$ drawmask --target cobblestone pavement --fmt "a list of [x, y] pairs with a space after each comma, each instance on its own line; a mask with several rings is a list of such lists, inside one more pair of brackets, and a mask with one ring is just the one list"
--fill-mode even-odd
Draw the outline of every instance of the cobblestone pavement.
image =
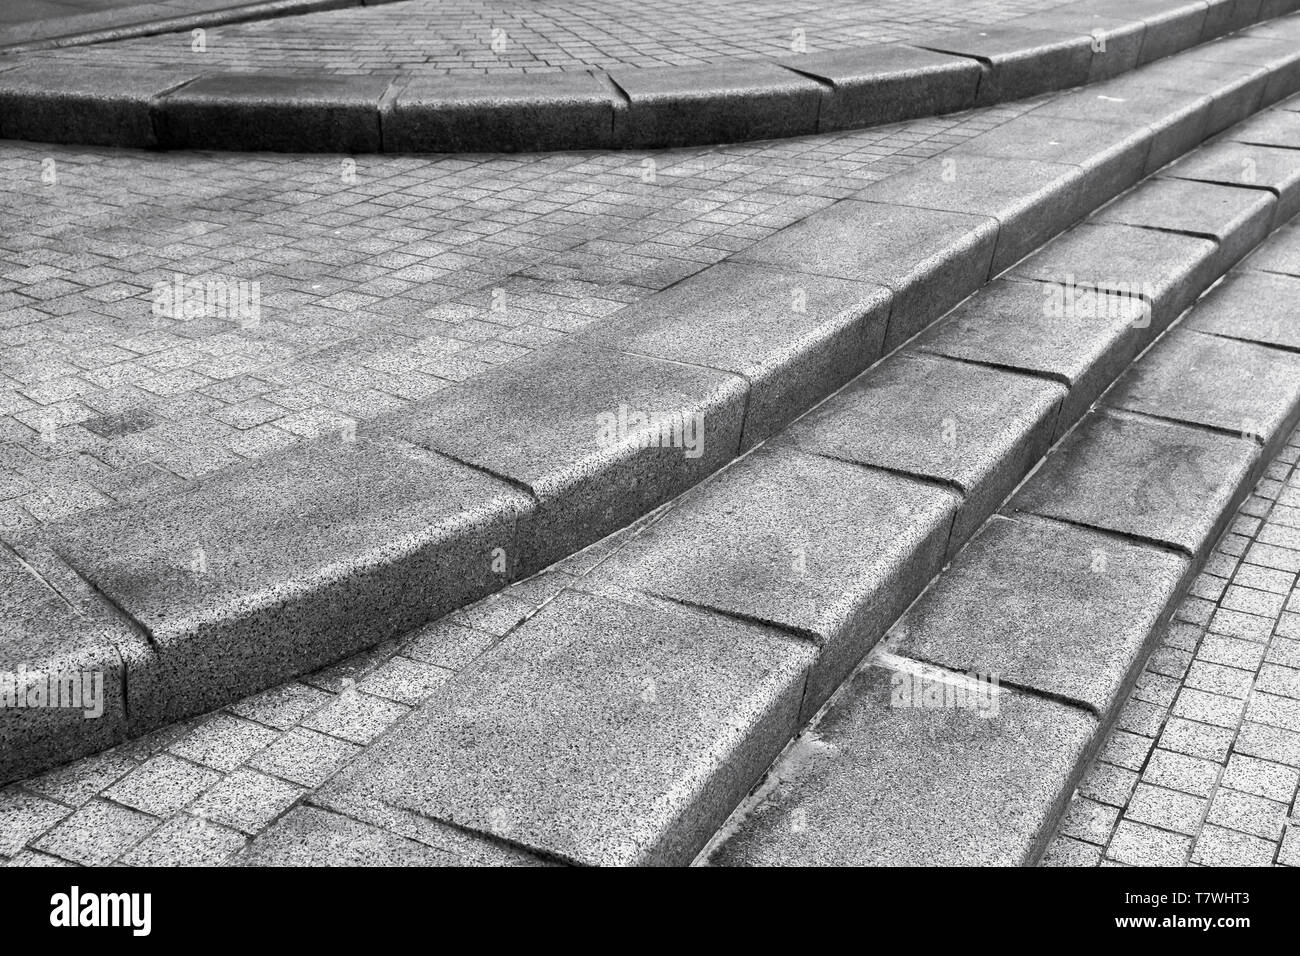
[[[157, 493], [166, 487], [434, 396], [438, 390], [551, 343], [731, 254], [878, 178], [946, 149], [1032, 106], [1021, 104], [833, 136], [656, 153], [579, 153], [484, 157], [328, 157], [137, 152], [15, 143], [0, 148], [0, 380], [0, 537], [92, 508]], [[215, 283], [198, 296], [172, 294], [177, 278]]]
[[408, 0], [402, 3], [338, 10], [208, 29], [199, 53], [189, 32], [125, 40], [87, 47], [35, 53], [31, 57], [137, 66], [172, 64], [241, 70], [333, 72], [342, 74], [530, 72], [711, 63], [729, 59], [790, 55], [798, 37], [809, 53], [875, 42], [912, 41], [951, 29], [986, 26], [1061, 5], [1062, 0], [875, 0], [856, 3], [822, 0], [669, 0], [651, 5], [625, 0], [555, 0], [551, 2], [512, 2], [508, 0]]
[[1084, 779], [1043, 862], [1050, 865], [1300, 865], [1300, 820], [1295, 803], [1300, 771], [1300, 477], [1300, 435], [1297, 431], [1242, 509], [1178, 611], [1161, 645], [1154, 651], [1099, 758]]

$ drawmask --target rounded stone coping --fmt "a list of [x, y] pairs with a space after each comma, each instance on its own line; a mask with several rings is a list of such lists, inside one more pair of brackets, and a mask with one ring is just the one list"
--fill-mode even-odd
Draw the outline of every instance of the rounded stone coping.
[[52, 62], [0, 63], [0, 138], [75, 144], [161, 149], [376, 153], [440, 153], [684, 147], [834, 132], [950, 113], [1081, 85], [1116, 75], [1251, 24], [1300, 9], [1300, 0], [1137, 0], [1075, 0], [1060, 7], [983, 30], [942, 34], [923, 44], [880, 44], [773, 60], [739, 60], [704, 66], [449, 77], [411, 76], [283, 75], [162, 68], [147, 70], [107, 65], [76, 69]]

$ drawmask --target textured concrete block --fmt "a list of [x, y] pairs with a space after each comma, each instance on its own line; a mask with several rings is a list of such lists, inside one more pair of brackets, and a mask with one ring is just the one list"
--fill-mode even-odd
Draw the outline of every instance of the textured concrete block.
[[1084, 172], [1076, 193], [1077, 207], [1067, 211], [1062, 218], [1072, 221], [1090, 212], [1135, 183], [1144, 172], [1153, 136], [1142, 126], [1086, 121], [1039, 114], [1034, 111], [978, 136], [955, 148], [949, 155], [975, 154], [1010, 160], [1014, 159], [1078, 165]]
[[1231, 141], [1256, 145], [1294, 149], [1300, 149], [1300, 113], [1284, 109], [1274, 109], [1257, 114], [1227, 132], [1224, 138]]
[[1154, 546], [1131, 543], [1082, 528], [1023, 517], [1016, 521], [995, 515], [890, 632], [883, 647], [887, 651], [954, 671], [990, 675], [1005, 683], [1087, 706], [1103, 719], [1119, 706], [1169, 611], [1190, 565], [1188, 558]]
[[1086, 223], [1057, 238], [1011, 271], [1011, 277], [1054, 283], [1061, 291], [1061, 299], [1066, 308], [1081, 301], [1081, 297], [1101, 288], [1128, 298], [1139, 296], [1151, 304], [1150, 334], [1157, 334], [1187, 308], [1220, 275], [1215, 269], [1218, 247], [1212, 240], [1120, 225]]
[[0, 544], [0, 609], [3, 613], [3, 638], [0, 642], [0, 783], [28, 776], [51, 765], [109, 747], [126, 737], [126, 710], [124, 666], [118, 647], [144, 641], [108, 615], [88, 617], [34, 568], [8, 548]]
[[1087, 37], [1092, 53], [1088, 79], [1090, 83], [1116, 76], [1134, 69], [1138, 64], [1145, 27], [1143, 20], [1127, 15], [1105, 15], [1094, 12], [1094, 0], [1079, 0], [1077, 2], [1038, 12], [1007, 22], [1007, 26], [1046, 30], [1068, 34], [1080, 34]]
[[1300, 151], [1226, 142], [1216, 142], [1197, 151], [1166, 169], [1162, 175], [1173, 178], [1190, 179], [1233, 186], [1255, 188], [1270, 191], [1278, 198], [1274, 221], [1279, 224], [1286, 222], [1300, 212]]
[[390, 152], [530, 151], [575, 148], [600, 148], [612, 145], [616, 107], [622, 107], [616, 92], [604, 79], [580, 72], [412, 77], [384, 107], [381, 118], [384, 149]]
[[965, 56], [979, 60], [985, 67], [977, 98], [977, 106], [1023, 98], [1084, 83], [1088, 80], [1093, 55], [1091, 38], [1076, 33], [1026, 28], [1022, 23], [1014, 25], [995, 25], [976, 30], [954, 32], [930, 38], [920, 45], [937, 52]]
[[[491, 852], [495, 849], [486, 839], [446, 828], [448, 839], [439, 845], [430, 845], [398, 835], [380, 827], [316, 807], [298, 806], [291, 810], [259, 835], [236, 859], [235, 865], [249, 867], [374, 867], [432, 867], [472, 865], [487, 862], [497, 865], [508, 861], [494, 857], [507, 855]], [[481, 850], [490, 856], [489, 860], [476, 859], [476, 853], [465, 853], [464, 843], [481, 844]], [[544, 861], [519, 853], [508, 863], [541, 865]]]
[[117, 67], [79, 66], [73, 71], [58, 62], [29, 62], [0, 74], [0, 137], [46, 142], [150, 148], [157, 145], [150, 106], [156, 97], [193, 79], [198, 71], [129, 69]]
[[[1182, 323], [1183, 328], [1300, 352], [1300, 278], [1265, 273], [1239, 272], [1229, 276], [1198, 303], [1196, 308]], [[1300, 260], [1295, 267], [1300, 270]]]
[[1006, 689], [997, 693], [997, 717], [970, 708], [895, 706], [907, 687], [944, 687], [898, 671], [870, 665], [859, 670], [791, 759], [799, 769], [774, 769], [781, 779], [743, 819], [733, 821], [729, 835], [708, 857], [712, 865], [1006, 866], [1031, 864], [1049, 839], [1098, 724], [1087, 711]]
[[1201, 42], [1205, 42], [1250, 26], [1260, 19], [1262, 0], [1208, 0], [1208, 8], [1204, 27], [1201, 36]]
[[1138, 226], [1211, 238], [1219, 244], [1213, 260], [1215, 272], [1225, 273], [1262, 241], [1271, 229], [1276, 205], [1275, 197], [1263, 190], [1176, 179], [1153, 179], [1143, 183], [1094, 215], [1092, 222]]
[[1300, 226], [1293, 224], [1276, 231], [1267, 242], [1252, 254], [1242, 265], [1242, 270], [1257, 270], [1300, 277]]
[[1265, 346], [1176, 328], [1163, 337], [1117, 384], [1104, 401], [1110, 406], [1258, 438], [1265, 446], [1265, 459], [1270, 459], [1290, 435], [1300, 414], [1300, 356]]
[[881, 357], [892, 296], [887, 288], [871, 284], [789, 272], [767, 266], [737, 265], [724, 261], [626, 309], [578, 336], [578, 340], [617, 350], [734, 373], [750, 382], [742, 445], [747, 448], [780, 430], [785, 424]]
[[869, 44], [830, 52], [791, 56], [780, 61], [785, 67], [814, 78], [831, 87], [830, 95], [822, 101], [818, 131], [825, 132], [863, 127], [960, 111], [974, 105], [981, 74], [980, 64], [972, 60], [899, 44]]
[[790, 427], [782, 438], [807, 451], [939, 482], [958, 490], [965, 497], [953, 526], [949, 551], [955, 550], [1003, 500], [1046, 451], [1054, 431], [1059, 404], [1066, 394], [1060, 383], [926, 355], [900, 355], [869, 371], [839, 394]]
[[366, 438], [350, 443], [325, 443], [293, 449], [249, 467], [221, 473], [187, 490], [49, 526], [44, 535], [58, 553], [146, 631], [159, 656], [155, 666], [130, 671], [133, 730], [209, 709], [395, 636], [499, 588], [509, 577], [494, 570], [494, 548], [514, 555], [518, 523], [529, 515], [531, 499], [503, 482], [429, 452], [387, 440]]
[[761, 61], [734, 61], [701, 66], [614, 70], [610, 77], [627, 98], [627, 144], [635, 148], [676, 147], [705, 143], [734, 142], [812, 134], [817, 131], [818, 111], [828, 86], [775, 64]]
[[691, 860], [793, 734], [812, 648], [768, 629], [687, 608], [630, 596], [636, 605], [568, 590], [549, 604], [327, 784], [317, 796], [327, 807], [341, 801], [375, 801], [530, 848], [555, 859], [594, 865], [685, 864]]
[[1204, 556], [1231, 517], [1260, 454], [1253, 440], [1211, 433], [1201, 429], [1108, 412], [1093, 412], [1049, 457], [1009, 504], [1012, 510], [1028, 512], [1172, 546], [1198, 559]]
[[1202, 45], [1189, 53], [1190, 58], [1261, 68], [1269, 72], [1261, 97], [1261, 106], [1269, 106], [1300, 90], [1300, 31], [1296, 30], [1290, 38], [1273, 40], [1246, 36], [1231, 37]]
[[922, 161], [903, 171], [871, 185], [855, 195], [861, 200], [988, 216], [998, 220], [999, 226], [991, 273], [999, 273], [1073, 223], [1069, 216], [1079, 208], [1077, 190], [1084, 175], [1078, 166], [991, 157], [974, 154], [957, 154]]
[[958, 498], [953, 492], [898, 476], [783, 448], [778, 451], [761, 450], [688, 496], [596, 571], [596, 580], [638, 589], [690, 605], [711, 608], [744, 619], [771, 623], [816, 643], [820, 653], [804, 696], [803, 713], [810, 717], [942, 565]]
[[1206, 94], [1212, 98], [1207, 117], [1206, 136], [1213, 135], [1248, 117], [1261, 108], [1265, 91], [1273, 77], [1267, 68], [1214, 59], [1194, 58], [1189, 55], [1146, 67], [1140, 75], [1151, 86]]
[[378, 76], [311, 76], [225, 73], [206, 75], [160, 98], [155, 109], [159, 143], [163, 148], [272, 150], [294, 152], [380, 152], [379, 105], [392, 80]]
[[1099, 292], [1068, 302], [1057, 285], [1043, 283], [1000, 280], [990, 284], [917, 339], [920, 351], [1038, 375], [1060, 382], [1069, 390], [1058, 412], [1053, 440], [1070, 428], [1134, 358], [1147, 337], [1148, 319], [1145, 300]]
[[1150, 85], [1142, 80], [1142, 75], [1122, 77], [1058, 97], [1033, 111], [1031, 115], [1090, 121], [1115, 126], [1137, 127], [1146, 131], [1152, 140], [1142, 174], [1149, 174], [1199, 145], [1205, 136], [1212, 98], [1205, 94]]
[[887, 285], [894, 295], [885, 347], [887, 352], [916, 333], [983, 284], [988, 278], [998, 225], [993, 218], [846, 199], [774, 234], [736, 255], [732, 261], [787, 268], [795, 271]]
[[688, 488], [729, 461], [739, 452], [747, 385], [740, 376], [567, 342], [564, 348], [543, 349], [479, 378], [442, 391], [422, 406], [400, 413], [381, 426], [383, 430], [529, 489], [538, 504], [519, 562], [525, 573], [536, 571], [624, 526]]
[[1138, 64], [1147, 64], [1191, 47], [1200, 42], [1204, 32], [1208, 9], [1204, 0], [1102, 0], [1091, 8], [1099, 14], [1141, 18], [1145, 25], [1142, 48]]

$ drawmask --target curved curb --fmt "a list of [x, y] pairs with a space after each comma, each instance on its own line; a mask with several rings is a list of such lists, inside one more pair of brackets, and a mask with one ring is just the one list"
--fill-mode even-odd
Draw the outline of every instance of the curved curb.
[[[250, 693], [398, 634], [503, 587], [622, 528], [715, 473], [981, 288], [994, 274], [1137, 182], [1174, 143], [1187, 148], [1300, 88], [1300, 17], [1271, 28], [1282, 44], [1237, 37], [1189, 54], [1173, 87], [1136, 73], [1068, 96], [1079, 112], [1092, 103], [1100, 121], [1059, 119], [1051, 106], [1027, 113], [945, 155], [969, 174], [946, 177], [942, 161], [882, 180], [640, 304], [613, 324], [441, 392], [433, 401], [368, 425], [357, 439], [295, 447], [164, 496], [88, 514], [14, 543], [12, 562], [54, 596], [61, 614], [30, 613], [30, 599], [5, 589], [5, 619], [23, 623], [0, 664], [39, 670], [96, 632], [119, 705], [117, 722], [87, 729], [74, 723], [4, 751], [0, 779], [17, 776]], [[1300, 181], [1272, 188], [1268, 163], [1257, 161], [1259, 188], [1284, 193], [1288, 209], [1300, 194]], [[23, 739], [23, 710], [6, 712], [6, 740]], [[1186, 289], [1160, 288], [1161, 309], [1174, 311]], [[1167, 235], [1159, 249], [1179, 248]]]
[[880, 44], [830, 53], [692, 67], [458, 77], [287, 75], [86, 66], [73, 74], [61, 63], [25, 63], [0, 72], [0, 138], [144, 148], [350, 152], [504, 152], [599, 148], [640, 149], [693, 146], [830, 132], [935, 115], [1051, 92], [1116, 75], [1256, 22], [1300, 9], [1300, 0], [1078, 0], [1055, 9], [984, 30], [946, 34], [917, 45]]

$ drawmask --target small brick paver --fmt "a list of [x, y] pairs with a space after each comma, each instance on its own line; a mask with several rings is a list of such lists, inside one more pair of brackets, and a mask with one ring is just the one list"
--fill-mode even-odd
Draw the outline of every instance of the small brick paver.
[[[1044, 865], [1300, 865], [1300, 818], [1296, 806], [1300, 762], [1300, 664], [1292, 614], [1283, 608], [1299, 596], [1300, 541], [1281, 534], [1295, 523], [1293, 501], [1300, 496], [1300, 434], [1297, 430], [1242, 508], [1237, 522], [1220, 543], [1149, 660], [1128, 707], [1139, 699], [1147, 712], [1145, 721], [1120, 719], [1093, 766], [1089, 768], [1043, 860]], [[1112, 805], [1119, 821], [1112, 831], [1079, 826], [1100, 799]], [[1169, 687], [1162, 704], [1143, 692], [1154, 680]]]

